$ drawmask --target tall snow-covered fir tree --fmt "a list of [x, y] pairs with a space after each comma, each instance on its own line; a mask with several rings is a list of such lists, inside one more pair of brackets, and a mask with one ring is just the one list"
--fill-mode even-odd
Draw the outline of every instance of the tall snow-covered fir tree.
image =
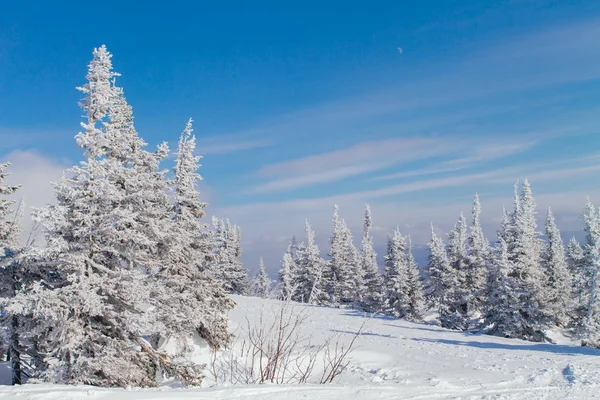
[[426, 284], [425, 293], [428, 299], [430, 306], [438, 309], [440, 322], [443, 327], [454, 329], [463, 329], [464, 316], [457, 310], [456, 305], [460, 304], [458, 296], [462, 292], [458, 278], [454, 269], [450, 264], [447, 251], [443, 241], [436, 233], [432, 225], [432, 235], [431, 240], [428, 245], [429, 249], [428, 265], [426, 271]]
[[469, 312], [471, 316], [475, 313], [482, 310], [484, 299], [485, 286], [487, 281], [488, 267], [488, 263], [490, 256], [490, 245], [483, 232], [480, 219], [481, 211], [481, 206], [478, 194], [476, 194], [474, 200], [472, 210], [472, 219], [468, 235], [467, 242], [468, 252], [466, 278], [465, 283], [468, 290], [468, 298]]
[[589, 341], [593, 341], [597, 343], [600, 338], [599, 332], [600, 328], [600, 210], [597, 210], [588, 198], [584, 214], [584, 230], [586, 236], [584, 250], [584, 264], [581, 276], [582, 283], [581, 288], [582, 292], [581, 297], [584, 309], [583, 321], [579, 330], [584, 337]]
[[294, 256], [294, 250], [295, 242], [290, 241], [281, 263], [281, 267], [279, 271], [279, 278], [281, 290], [280, 298], [285, 301], [295, 299], [297, 280], [297, 265]]
[[542, 263], [547, 281], [547, 286], [545, 290], [546, 301], [550, 309], [550, 311], [555, 323], [560, 326], [566, 326], [573, 308], [572, 299], [572, 280], [567, 265], [565, 254], [564, 245], [552, 211], [548, 209], [545, 227], [545, 233], [548, 241], [542, 254]]
[[484, 311], [485, 320], [484, 325], [488, 334], [505, 337], [513, 337], [521, 335], [520, 329], [521, 317], [518, 311], [520, 307], [519, 290], [517, 279], [512, 276], [513, 268], [509, 255], [508, 246], [502, 235], [499, 235], [498, 242], [492, 254], [494, 258], [491, 262], [486, 291], [486, 301]]
[[174, 171], [174, 184], [175, 194], [172, 214], [173, 224], [170, 230], [171, 238], [168, 244], [168, 259], [159, 275], [163, 309], [161, 320], [166, 331], [161, 333], [166, 338], [173, 337], [181, 342], [181, 348], [184, 353], [190, 348], [188, 341], [192, 333], [199, 333], [212, 347], [217, 348], [227, 343], [229, 338], [227, 330], [227, 312], [233, 307], [233, 303], [218, 280], [215, 279], [210, 269], [212, 242], [208, 225], [201, 220], [205, 217], [206, 203], [202, 202], [197, 187], [198, 182], [202, 179], [198, 173], [200, 157], [195, 155], [196, 143], [195, 138], [192, 134], [192, 120], [190, 119], [180, 137]]
[[393, 315], [399, 318], [405, 318], [409, 317], [410, 311], [410, 297], [408, 277], [408, 271], [407, 246], [406, 239], [400, 232], [397, 227], [388, 237], [387, 252], [385, 258], [384, 280], [385, 284], [385, 300], [384, 311]]
[[[520, 196], [515, 186], [515, 202], [514, 211], [504, 219], [500, 238], [506, 243], [510, 265], [509, 275], [514, 281], [515, 293], [519, 295], [517, 304], [512, 306], [511, 312], [513, 326], [505, 327], [503, 335], [533, 341], [546, 341], [545, 331], [551, 321], [549, 306], [546, 300], [544, 281], [544, 273], [541, 267], [541, 252], [543, 244], [539, 237], [535, 216], [535, 203], [530, 186], [527, 179], [523, 184]], [[505, 310], [496, 310], [500, 312], [509, 312]], [[495, 328], [497, 333], [499, 328]]]
[[364, 310], [368, 312], [374, 312], [379, 311], [383, 304], [383, 295], [382, 297], [383, 286], [382, 277], [377, 262], [377, 256], [374, 248], [372, 234], [372, 218], [370, 205], [365, 205], [364, 227], [362, 243], [360, 254], [360, 259], [361, 267], [363, 272], [362, 277], [364, 281], [364, 291], [361, 295], [361, 305]]
[[103, 46], [94, 50], [94, 57], [89, 66], [86, 84], [80, 88], [85, 97], [80, 104], [87, 115], [87, 121], [81, 125], [85, 131], [76, 136], [77, 145], [84, 150], [86, 160], [70, 170], [56, 186], [57, 204], [39, 211], [35, 217], [46, 230], [45, 263], [56, 270], [52, 281], [42, 281], [21, 291], [11, 308], [36, 318], [38, 322], [32, 331], [27, 332], [38, 344], [45, 355], [45, 368], [38, 370], [38, 377], [54, 382], [106, 386], [155, 386], [158, 370], [176, 377], [186, 384], [199, 384], [203, 373], [198, 366], [178, 362], [158, 353], [144, 337], [155, 332], [157, 319], [164, 309], [156, 276], [168, 261], [168, 247], [172, 225], [171, 206], [166, 190], [165, 171], [159, 170], [159, 164], [169, 153], [165, 143], [155, 152], [149, 152], [134, 128], [132, 114], [121, 89], [115, 86], [110, 53]]
[[464, 215], [461, 213], [458, 221], [448, 235], [448, 244], [447, 248], [449, 265], [450, 265], [449, 273], [453, 274], [452, 281], [457, 285], [449, 287], [450, 290], [447, 296], [449, 314], [442, 317], [442, 325], [449, 328], [465, 330], [469, 328], [469, 320], [470, 302], [473, 298], [473, 288], [468, 286], [467, 280], [469, 271], [467, 244], [467, 224]]
[[407, 281], [409, 302], [408, 315], [408, 319], [415, 321], [419, 321], [423, 319], [426, 307], [425, 304], [425, 299], [423, 289], [423, 280], [422, 280], [419, 268], [413, 255], [411, 238], [410, 235], [407, 239], [408, 243], [407, 254]]
[[444, 276], [447, 272], [449, 268], [449, 261], [443, 240], [436, 234], [433, 224], [431, 226], [431, 239], [428, 245], [429, 254], [428, 255], [428, 263], [425, 272], [425, 276], [424, 293], [426, 297], [429, 308], [439, 308], [445, 296], [445, 290], [443, 284]]
[[271, 284], [271, 280], [268, 275], [265, 268], [264, 262], [262, 257], [260, 257], [259, 262], [259, 267], [258, 272], [254, 280], [253, 285], [253, 291], [255, 296], [265, 299], [269, 297]]
[[327, 265], [326, 272], [325, 287], [330, 299], [330, 304], [335, 305], [348, 302], [352, 297], [353, 286], [352, 283], [352, 266], [349, 260], [348, 243], [348, 237], [349, 231], [345, 223], [339, 216], [339, 207], [335, 204], [333, 218], [333, 231], [330, 240], [330, 251], [329, 255], [330, 259]]
[[323, 274], [325, 266], [325, 261], [321, 258], [319, 249], [315, 242], [315, 233], [307, 220], [305, 227], [306, 233], [306, 241], [298, 245], [297, 252], [298, 261], [297, 270], [297, 289], [294, 300], [301, 302], [312, 304], [326, 304], [329, 299], [326, 292], [325, 293]]
[[362, 292], [359, 288], [364, 287], [364, 278], [360, 264], [360, 259], [358, 250], [353, 240], [353, 236], [350, 228], [349, 228], [344, 220], [342, 220], [342, 225], [343, 249], [345, 256], [347, 278], [341, 285], [342, 289], [341, 291], [342, 295], [341, 301], [346, 304], [357, 304], [358, 299], [357, 294]]
[[585, 272], [586, 258], [584, 250], [576, 238], [572, 237], [567, 245], [566, 256], [567, 265], [572, 279], [572, 286], [571, 290], [572, 296], [573, 310], [571, 314], [571, 324], [575, 329], [581, 333], [586, 314], [587, 305], [585, 304], [587, 279]]

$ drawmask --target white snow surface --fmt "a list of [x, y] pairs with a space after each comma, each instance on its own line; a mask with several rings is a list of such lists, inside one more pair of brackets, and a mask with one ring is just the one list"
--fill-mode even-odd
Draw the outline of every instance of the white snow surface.
[[[339, 334], [348, 341], [367, 318], [367, 324], [358, 340], [349, 366], [336, 383], [327, 385], [287, 385], [261, 384], [238, 386], [215, 386], [191, 389], [175, 388], [167, 385], [157, 389], [106, 389], [86, 386], [26, 385], [20, 387], [0, 386], [0, 399], [45, 400], [73, 399], [124, 400], [136, 399], [163, 400], [177, 399], [214, 400], [244, 399], [253, 400], [345, 399], [581, 399], [600, 398], [600, 351], [581, 347], [557, 333], [553, 335], [558, 344], [539, 344], [478, 334], [451, 331], [429, 324], [419, 324], [386, 317], [365, 318], [363, 314], [350, 310], [298, 305], [307, 309], [310, 316], [303, 328], [313, 344], [319, 344], [332, 335]], [[232, 331], [243, 337], [247, 317], [251, 322], [262, 310], [274, 310], [279, 302], [273, 300], [234, 296], [237, 305], [230, 315]], [[199, 359], [208, 357], [206, 349], [198, 348]], [[0, 379], [8, 377], [6, 366], [1, 366]], [[210, 373], [205, 385], [211, 386]]]

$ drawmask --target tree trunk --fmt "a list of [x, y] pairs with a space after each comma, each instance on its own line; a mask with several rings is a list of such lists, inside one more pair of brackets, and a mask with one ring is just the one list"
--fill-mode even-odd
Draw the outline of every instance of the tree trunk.
[[10, 360], [12, 372], [12, 385], [21, 385], [22, 383], [21, 355], [19, 349], [19, 341], [18, 328], [19, 322], [17, 316], [12, 316], [11, 327], [10, 345], [8, 353]]

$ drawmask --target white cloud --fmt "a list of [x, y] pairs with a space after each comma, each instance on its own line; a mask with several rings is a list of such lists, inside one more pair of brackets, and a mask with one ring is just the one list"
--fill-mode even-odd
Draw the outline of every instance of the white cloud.
[[392, 162], [404, 159], [412, 160], [430, 156], [443, 152], [446, 148], [447, 142], [434, 138], [413, 138], [397, 138], [382, 140], [362, 142], [346, 148], [309, 156], [266, 166], [259, 170], [258, 174], [265, 177], [272, 177], [310, 174], [338, 168], [371, 162]]
[[14, 198], [17, 200], [23, 199], [25, 203], [27, 212], [24, 224], [24, 231], [30, 229], [32, 223], [30, 216], [31, 207], [40, 207], [54, 202], [54, 188], [51, 182], [57, 182], [61, 179], [63, 171], [68, 167], [57, 161], [45, 156], [34, 150], [16, 150], [1, 157], [3, 161], [12, 162], [8, 170], [11, 174], [7, 179], [7, 183], [14, 184], [20, 184], [23, 186], [15, 193]]

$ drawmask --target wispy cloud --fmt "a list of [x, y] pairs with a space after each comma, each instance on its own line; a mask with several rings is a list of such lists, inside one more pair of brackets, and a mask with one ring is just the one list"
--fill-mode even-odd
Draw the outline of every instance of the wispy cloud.
[[517, 154], [532, 148], [537, 142], [531, 140], [509, 144], [494, 142], [483, 142], [470, 138], [400, 138], [387, 140], [364, 142], [347, 148], [266, 166], [258, 171], [258, 175], [265, 177], [283, 176], [283, 178], [270, 180], [251, 189], [251, 193], [262, 193], [294, 189], [313, 185], [338, 181], [350, 177], [380, 170], [392, 166], [397, 166], [420, 160], [426, 160], [436, 157], [451, 158], [420, 170], [405, 171], [383, 175], [370, 180], [381, 181], [450, 172], [454, 172], [472, 167], [478, 163], [489, 161]]
[[307, 174], [290, 178], [273, 180], [250, 189], [250, 193], [262, 193], [287, 190], [288, 189], [296, 189], [307, 186], [324, 183], [337, 181], [352, 176], [359, 175], [384, 167], [380, 164], [369, 163], [371, 164], [361, 164], [341, 167], [320, 172]]
[[197, 152], [202, 155], [224, 154], [244, 151], [266, 147], [273, 145], [275, 141], [259, 138], [246, 138], [235, 135], [220, 135], [222, 136], [204, 137], [198, 137]]
[[530, 149], [538, 142], [531, 141], [522, 143], [506, 144], [491, 143], [472, 147], [468, 147], [468, 151], [472, 152], [472, 155], [465, 157], [452, 159], [435, 164], [422, 169], [412, 170], [378, 176], [373, 178], [375, 181], [400, 179], [412, 177], [430, 175], [453, 172], [473, 167], [479, 163], [486, 162], [514, 155]]
[[255, 187], [252, 191], [257, 193], [303, 187], [321, 183], [331, 182], [377, 170], [401, 162], [407, 162], [439, 155], [448, 150], [451, 146], [444, 141], [434, 138], [399, 138], [377, 141], [362, 142], [347, 148], [319, 154], [265, 166], [258, 171], [257, 175], [264, 178], [277, 178]]

